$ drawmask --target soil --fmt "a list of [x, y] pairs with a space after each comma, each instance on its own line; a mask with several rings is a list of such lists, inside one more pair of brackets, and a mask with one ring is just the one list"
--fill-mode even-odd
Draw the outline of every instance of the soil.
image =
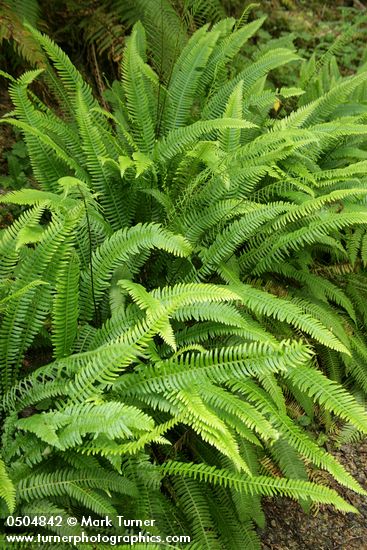
[[[367, 497], [359, 495], [340, 486], [334, 480], [330, 485], [347, 501], [359, 510], [359, 514], [337, 512], [333, 507], [321, 506], [309, 514], [305, 514], [296, 502], [286, 498], [266, 499], [263, 502], [267, 523], [266, 529], [262, 532], [262, 550], [367, 550]], [[363, 488], [367, 490], [367, 439], [366, 441], [346, 445], [337, 450], [331, 452], [359, 482]]]

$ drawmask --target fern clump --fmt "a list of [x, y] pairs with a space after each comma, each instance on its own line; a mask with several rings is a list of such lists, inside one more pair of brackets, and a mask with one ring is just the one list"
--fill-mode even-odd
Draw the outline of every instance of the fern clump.
[[[38, 510], [56, 510], [60, 513], [156, 518], [155, 534], [183, 533], [192, 536], [192, 548], [260, 548], [254, 526], [264, 526], [260, 497], [286, 494], [308, 507], [312, 502], [327, 503], [347, 512], [356, 510], [331, 488], [308, 481], [312, 468], [322, 468], [347, 487], [364, 494], [357, 481], [311, 437], [291, 413], [294, 400], [311, 420], [319, 409], [348, 423], [358, 433], [367, 433], [367, 416], [363, 406], [341, 385], [345, 374], [336, 365], [344, 365], [363, 389], [365, 342], [355, 292], [364, 277], [351, 271], [347, 285], [339, 282], [337, 274], [324, 275], [328, 265], [365, 261], [366, 195], [366, 161], [351, 151], [365, 147], [365, 110], [354, 113], [350, 100], [366, 84], [367, 72], [336, 81], [326, 92], [275, 120], [269, 115], [280, 94], [268, 84], [269, 71], [300, 60], [296, 52], [280, 47], [243, 61], [237, 71], [231, 71], [232, 62], [263, 21], [241, 24], [229, 18], [197, 30], [180, 52], [170, 51], [175, 61], [171, 71], [152, 69], [144, 26], [137, 22], [127, 42], [122, 62], [122, 76], [105, 95], [110, 109], [103, 109], [66, 55], [47, 37], [29, 28], [54, 67], [47, 77], [61, 105], [56, 114], [29, 89], [41, 71], [29, 71], [16, 80], [8, 75], [14, 111], [2, 121], [22, 130], [39, 188], [8, 193], [3, 200], [26, 207], [17, 221], [0, 235], [1, 293], [0, 361], [3, 388], [2, 513], [36, 514]], [[27, 374], [22, 366], [26, 352], [40, 343], [52, 352], [53, 360]], [[302, 88], [282, 89], [282, 97], [302, 98]], [[278, 467], [282, 476], [273, 476], [270, 465]]]

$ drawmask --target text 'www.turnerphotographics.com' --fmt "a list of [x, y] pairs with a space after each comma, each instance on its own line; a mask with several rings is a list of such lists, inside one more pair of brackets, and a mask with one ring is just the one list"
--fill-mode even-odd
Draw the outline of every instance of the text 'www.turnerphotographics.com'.
[[[83, 516], [79, 518], [69, 516], [64, 518], [62, 515], [50, 516], [39, 515], [41, 516], [7, 516], [5, 523], [7, 527], [27, 527], [31, 525], [42, 528], [66, 526], [76, 528], [80, 527], [80, 532], [72, 535], [50, 535], [42, 533], [34, 535], [25, 535], [9, 534], [5, 536], [7, 543], [36, 543], [41, 544], [50, 543], [54, 544], [65, 543], [76, 545], [81, 543], [90, 544], [104, 543], [113, 546], [120, 544], [126, 544], [130, 545], [151, 543], [155, 544], [164, 543], [170, 544], [174, 543], [187, 544], [191, 542], [191, 537], [187, 535], [178, 535], [174, 534], [163, 536], [150, 532], [149, 528], [156, 530], [155, 519], [145, 519], [127, 518], [123, 515], [114, 517], [106, 516], [102, 518], [97, 518], [90, 516]], [[111, 528], [122, 534], [95, 533], [91, 534], [84, 531], [83, 528], [102, 529]]]

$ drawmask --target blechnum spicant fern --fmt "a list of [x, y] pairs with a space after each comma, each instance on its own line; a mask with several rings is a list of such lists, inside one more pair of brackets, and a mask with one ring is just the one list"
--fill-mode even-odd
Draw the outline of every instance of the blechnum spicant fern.
[[[314, 502], [331, 504], [344, 511], [356, 511], [332, 489], [307, 480], [315, 467], [328, 471], [340, 483], [360, 493], [365, 492], [335, 458], [320, 447], [293, 413], [295, 400], [306, 418], [322, 411], [362, 434], [367, 432], [367, 417], [363, 405], [342, 386], [347, 371], [349, 390], [367, 390], [364, 362], [367, 352], [363, 323], [367, 313], [357, 297], [367, 289], [361, 265], [367, 261], [365, 152], [366, 108], [359, 95], [365, 86], [367, 72], [336, 80], [326, 92], [283, 117], [272, 118], [269, 114], [277, 98], [303, 97], [301, 88], [274, 90], [268, 80], [269, 71], [301, 60], [292, 50], [276, 49], [240, 62], [235, 73], [232, 61], [263, 23], [259, 20], [243, 25], [230, 18], [198, 29], [180, 52], [167, 78], [152, 69], [144, 27], [137, 22], [124, 50], [121, 82], [114, 82], [107, 95], [110, 110], [102, 109], [85, 82], [63, 52], [45, 36], [30, 28], [55, 68], [48, 78], [60, 103], [57, 113], [44, 104], [29, 88], [41, 71], [30, 71], [16, 80], [8, 75], [14, 111], [2, 120], [22, 130], [39, 188], [10, 192], [3, 200], [27, 207], [16, 222], [1, 233], [1, 299], [0, 358], [2, 390], [3, 446], [0, 468], [2, 514], [88, 514], [156, 519], [151, 535], [189, 534], [192, 548], [223, 549], [260, 548], [255, 526], [264, 526], [261, 496], [286, 495], [299, 500], [306, 509]], [[39, 344], [52, 351], [53, 360], [29, 373], [24, 368], [24, 355]]]

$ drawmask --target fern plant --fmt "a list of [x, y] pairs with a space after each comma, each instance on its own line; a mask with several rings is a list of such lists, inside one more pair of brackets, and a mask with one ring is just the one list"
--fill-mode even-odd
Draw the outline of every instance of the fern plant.
[[[125, 47], [121, 75], [106, 95], [110, 109], [103, 109], [66, 55], [47, 37], [28, 27], [54, 67], [47, 75], [58, 95], [59, 107], [54, 112], [30, 89], [41, 70], [29, 71], [17, 79], [7, 75], [14, 111], [2, 120], [22, 130], [39, 188], [7, 193], [4, 201], [26, 207], [18, 220], [1, 234], [1, 294], [0, 361], [2, 390], [2, 514], [33, 515], [43, 513], [155, 518], [154, 535], [189, 534], [192, 548], [229, 549], [260, 547], [254, 527], [264, 525], [261, 496], [288, 495], [308, 507], [313, 502], [331, 504], [344, 511], [356, 511], [331, 488], [308, 481], [313, 468], [325, 469], [340, 483], [364, 495], [364, 490], [332, 455], [319, 445], [291, 412], [294, 400], [309, 418], [321, 410], [346, 422], [360, 433], [367, 433], [367, 416], [363, 405], [346, 390], [326, 365], [344, 362], [361, 384], [364, 356], [354, 353], [360, 327], [353, 293], [324, 275], [329, 258], [338, 266], [349, 258], [354, 234], [361, 235], [367, 227], [365, 161], [349, 151], [365, 141], [365, 111], [352, 112], [351, 99], [366, 83], [367, 72], [335, 82], [328, 91], [280, 119], [269, 116], [277, 98], [302, 98], [302, 88], [273, 90], [266, 85], [269, 71], [301, 60], [293, 50], [281, 48], [265, 52], [234, 70], [232, 61], [261, 25], [262, 19], [245, 25], [229, 17], [210, 27], [206, 24], [194, 33], [165, 77], [153, 70], [143, 24], [136, 23]], [[52, 352], [52, 359], [30, 373], [25, 370], [24, 357], [38, 346]]]

